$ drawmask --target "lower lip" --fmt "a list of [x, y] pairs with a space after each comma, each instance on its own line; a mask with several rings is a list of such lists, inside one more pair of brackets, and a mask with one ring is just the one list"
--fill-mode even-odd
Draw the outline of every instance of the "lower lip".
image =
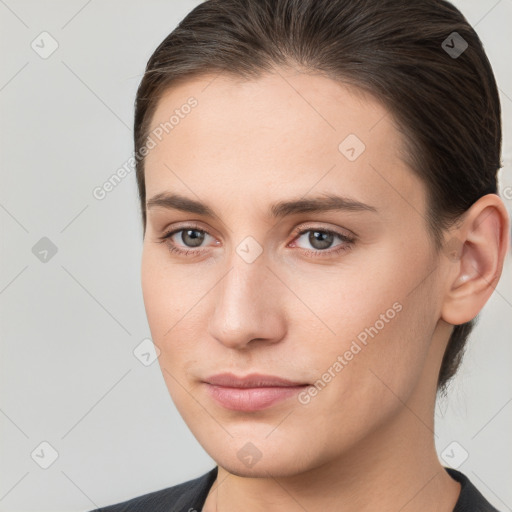
[[213, 385], [206, 383], [207, 390], [212, 398], [225, 408], [232, 410], [247, 412], [262, 410], [297, 394], [301, 390], [308, 386], [306, 385], [301, 386], [279, 387], [236, 388]]

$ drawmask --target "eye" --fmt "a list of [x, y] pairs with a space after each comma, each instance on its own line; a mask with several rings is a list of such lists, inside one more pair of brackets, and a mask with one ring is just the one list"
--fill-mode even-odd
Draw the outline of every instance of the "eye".
[[[349, 250], [353, 245], [356, 238], [348, 235], [331, 230], [319, 228], [300, 228], [296, 231], [299, 236], [294, 240], [293, 244], [296, 244], [296, 240], [304, 238], [303, 242], [311, 245], [314, 250], [302, 247], [301, 249], [307, 254], [314, 257], [319, 256], [321, 257], [328, 256]], [[336, 245], [332, 248], [333, 243], [336, 238], [342, 241], [340, 244]], [[309, 236], [305, 237], [306, 233]]]
[[[167, 244], [170, 251], [175, 253], [187, 255], [187, 254], [201, 252], [197, 250], [208, 237], [213, 238], [205, 231], [193, 226], [186, 226], [179, 229], [173, 230], [164, 234], [160, 239], [162, 243], [164, 242]], [[176, 241], [177, 239], [181, 244]]]
[[[317, 257], [331, 257], [345, 251], [350, 250], [356, 240], [355, 236], [351, 236], [333, 230], [316, 227], [304, 227], [295, 229], [293, 234], [297, 235], [289, 246], [293, 247], [297, 246], [297, 241], [304, 237], [306, 242], [312, 246], [313, 250], [299, 246], [298, 247], [301, 251], [308, 256]], [[185, 256], [194, 256], [203, 252], [206, 248], [201, 247], [204, 241], [210, 238], [215, 239], [205, 231], [193, 225], [189, 225], [180, 228], [172, 230], [159, 237], [160, 243], [166, 243], [170, 252]], [[341, 243], [331, 248], [336, 237]], [[306, 233], [310, 235], [305, 237]]]
[[[200, 246], [205, 239], [206, 232], [200, 230], [193, 228], [195, 229], [182, 229], [174, 232], [172, 235], [173, 236], [181, 232], [181, 235], [177, 237], [183, 241], [187, 247], [196, 248]], [[173, 238], [170, 235], [169, 238]]]

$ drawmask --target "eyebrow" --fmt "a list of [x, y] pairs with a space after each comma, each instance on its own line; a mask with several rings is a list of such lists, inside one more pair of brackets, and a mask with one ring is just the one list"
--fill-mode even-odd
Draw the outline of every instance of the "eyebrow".
[[[375, 207], [353, 199], [331, 194], [324, 194], [324, 195], [311, 198], [282, 201], [273, 204], [270, 208], [269, 215], [274, 218], [281, 218], [295, 214], [306, 213], [317, 213], [331, 211], [346, 211], [355, 212], [368, 211], [376, 213], [378, 212]], [[174, 209], [203, 216], [212, 217], [217, 217], [212, 208], [205, 204], [178, 194], [160, 193], [148, 200], [146, 204], [147, 209], [158, 207], [169, 209]]]

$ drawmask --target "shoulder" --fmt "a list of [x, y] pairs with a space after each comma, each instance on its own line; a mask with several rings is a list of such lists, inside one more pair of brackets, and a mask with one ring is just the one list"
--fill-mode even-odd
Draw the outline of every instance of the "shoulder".
[[446, 470], [452, 478], [460, 483], [461, 487], [460, 495], [453, 512], [500, 512], [490, 504], [469, 479], [466, 475], [456, 470], [449, 468], [445, 468]]
[[218, 466], [199, 477], [179, 484], [174, 486], [155, 491], [121, 502], [90, 511], [91, 512], [197, 512], [201, 510], [209, 490], [213, 484], [217, 475]]

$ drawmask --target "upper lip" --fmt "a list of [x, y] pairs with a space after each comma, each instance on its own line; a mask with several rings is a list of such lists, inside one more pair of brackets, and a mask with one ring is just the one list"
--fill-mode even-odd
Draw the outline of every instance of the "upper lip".
[[204, 379], [204, 382], [214, 385], [227, 387], [242, 388], [267, 387], [286, 387], [306, 385], [308, 383], [294, 381], [275, 376], [255, 373], [240, 377], [230, 373], [222, 373]]

